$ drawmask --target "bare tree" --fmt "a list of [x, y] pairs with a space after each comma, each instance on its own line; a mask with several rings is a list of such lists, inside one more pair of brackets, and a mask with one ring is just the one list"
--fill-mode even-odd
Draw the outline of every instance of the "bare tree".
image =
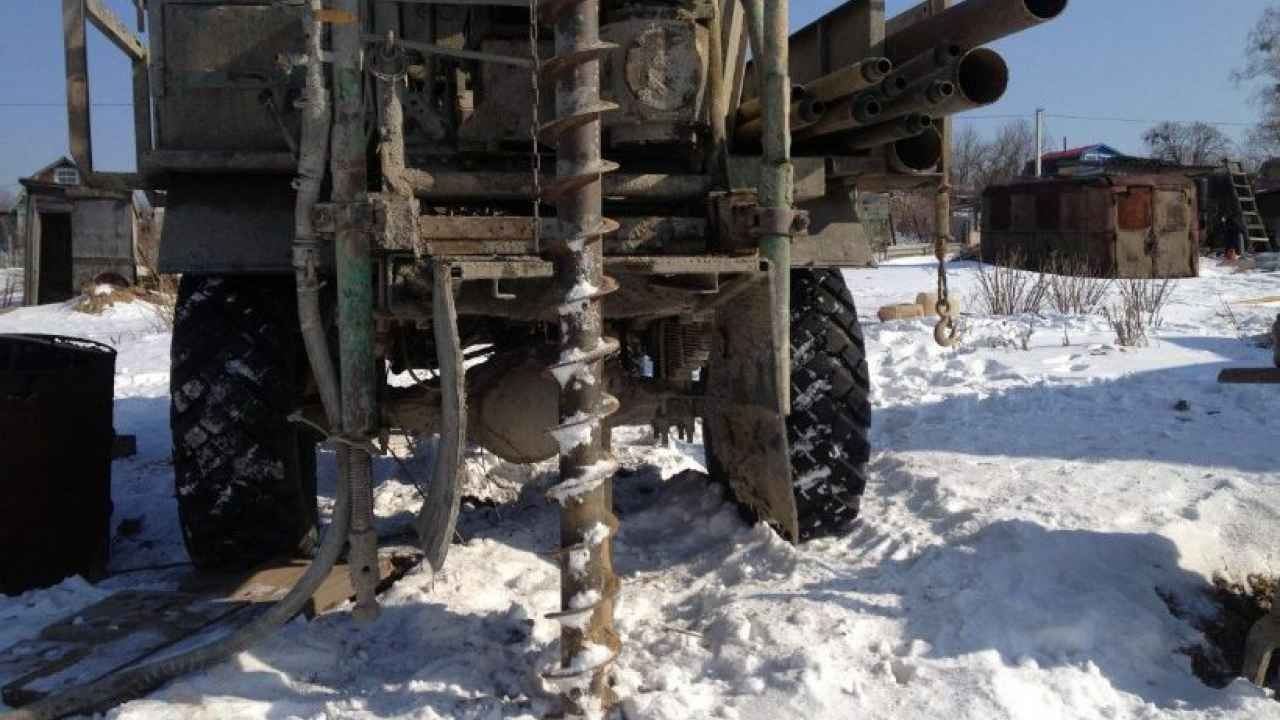
[[1233, 148], [1232, 140], [1215, 126], [1202, 122], [1183, 123], [1166, 121], [1149, 128], [1141, 137], [1150, 155], [1157, 159], [1188, 166], [1201, 166], [1217, 164], [1230, 155]]
[[981, 177], [988, 153], [987, 142], [972, 123], [966, 123], [952, 133], [952, 161], [950, 169], [950, 180], [953, 191], [964, 194], [977, 194], [983, 190]]
[[1280, 156], [1280, 4], [1274, 4], [1265, 9], [1249, 34], [1246, 43], [1245, 64], [1232, 72], [1232, 78], [1239, 84], [1256, 84], [1253, 100], [1260, 110], [1259, 122], [1246, 136], [1242, 155], [1257, 161], [1272, 157]]
[[902, 192], [893, 194], [890, 199], [890, 208], [899, 242], [903, 244], [932, 242], [935, 237], [936, 214], [934, 193], [922, 192]]
[[966, 124], [953, 134], [952, 151], [951, 184], [958, 192], [980, 194], [988, 186], [1010, 180], [1020, 175], [1027, 162], [1035, 158], [1035, 133], [1033, 124], [1026, 120], [1015, 120], [1000, 127], [990, 139], [985, 138], [971, 125]]

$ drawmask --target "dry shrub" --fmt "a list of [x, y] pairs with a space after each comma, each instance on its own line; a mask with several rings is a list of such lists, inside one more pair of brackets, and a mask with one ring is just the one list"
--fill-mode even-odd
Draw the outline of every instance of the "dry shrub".
[[1040, 313], [1048, 296], [1049, 286], [1043, 274], [1017, 269], [1023, 265], [1023, 258], [1020, 252], [1011, 252], [1004, 257], [1002, 262], [992, 265], [980, 264], [978, 278], [979, 284], [972, 301], [975, 308], [994, 316], [1002, 316]]
[[1096, 312], [1111, 288], [1113, 280], [1096, 277], [1087, 258], [1075, 255], [1065, 256], [1054, 254], [1044, 268], [1048, 274], [1048, 301], [1051, 307], [1060, 314], [1092, 314]]
[[176, 294], [172, 293], [165, 293], [138, 285], [122, 285], [107, 283], [86, 283], [82, 290], [82, 295], [74, 306], [74, 310], [89, 314], [100, 314], [109, 307], [119, 304], [125, 304], [141, 301], [154, 315], [150, 328], [156, 332], [168, 332], [173, 326]]
[[1116, 343], [1122, 347], [1142, 347], [1148, 344], [1145, 320], [1138, 306], [1130, 302], [1126, 298], [1118, 305], [1107, 306], [1103, 308], [1103, 313], [1116, 335]]
[[7, 308], [16, 305], [18, 297], [18, 288], [20, 284], [18, 275], [14, 273], [5, 273], [0, 276], [0, 308]]
[[142, 270], [139, 284], [150, 292], [146, 299], [152, 306], [155, 312], [155, 329], [160, 332], [166, 332], [172, 329], [176, 310], [176, 304], [180, 274], [164, 274], [159, 271], [156, 260], [158, 256], [159, 228], [153, 225], [147, 235], [152, 238], [147, 247], [140, 248], [137, 257], [138, 263]]
[[1172, 294], [1173, 282], [1169, 279], [1158, 280], [1148, 279], [1128, 279], [1118, 282], [1118, 303], [1103, 307], [1104, 315], [1115, 333], [1118, 345], [1125, 347], [1138, 347], [1147, 345], [1148, 340], [1147, 329], [1157, 329], [1163, 324], [1163, 313]]

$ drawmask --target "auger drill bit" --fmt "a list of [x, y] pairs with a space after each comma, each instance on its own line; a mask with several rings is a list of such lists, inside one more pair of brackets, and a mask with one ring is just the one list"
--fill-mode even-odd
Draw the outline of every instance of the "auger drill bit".
[[560, 360], [550, 369], [560, 383], [559, 425], [552, 430], [559, 444], [560, 481], [549, 494], [561, 504], [561, 611], [551, 616], [562, 624], [560, 666], [543, 675], [561, 691], [566, 717], [601, 717], [614, 700], [607, 673], [621, 646], [613, 625], [613, 607], [619, 584], [612, 567], [612, 538], [618, 522], [612, 512], [612, 478], [617, 467], [607, 446], [603, 420], [617, 409], [617, 401], [604, 391], [604, 359], [618, 351], [618, 341], [604, 336], [601, 299], [617, 286], [603, 271], [602, 236], [618, 227], [602, 215], [602, 175], [617, 167], [601, 159], [601, 113], [616, 107], [600, 100], [600, 54], [614, 47], [599, 40], [599, 0], [568, 0], [550, 5], [541, 19], [554, 22], [556, 55], [545, 63], [543, 77], [555, 80], [556, 117], [542, 128], [542, 135], [556, 146], [556, 179], [544, 190], [542, 199], [556, 204], [558, 232], [548, 245], [554, 268], [560, 330]]

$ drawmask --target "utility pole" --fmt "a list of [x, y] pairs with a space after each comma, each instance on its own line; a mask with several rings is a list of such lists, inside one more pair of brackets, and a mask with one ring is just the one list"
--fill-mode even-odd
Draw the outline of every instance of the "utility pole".
[[1043, 146], [1044, 118], [1045, 108], [1037, 108], [1035, 118], [1035, 177], [1039, 178], [1042, 177], [1042, 168]]

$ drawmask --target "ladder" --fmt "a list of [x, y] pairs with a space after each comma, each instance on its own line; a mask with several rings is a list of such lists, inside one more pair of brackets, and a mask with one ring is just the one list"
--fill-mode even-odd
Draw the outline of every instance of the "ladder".
[[1230, 180], [1238, 214], [1237, 219], [1246, 236], [1244, 252], [1254, 252], [1257, 245], [1262, 245], [1258, 249], [1264, 252], [1271, 249], [1271, 242], [1259, 212], [1253, 186], [1240, 162], [1224, 159], [1224, 165]]

